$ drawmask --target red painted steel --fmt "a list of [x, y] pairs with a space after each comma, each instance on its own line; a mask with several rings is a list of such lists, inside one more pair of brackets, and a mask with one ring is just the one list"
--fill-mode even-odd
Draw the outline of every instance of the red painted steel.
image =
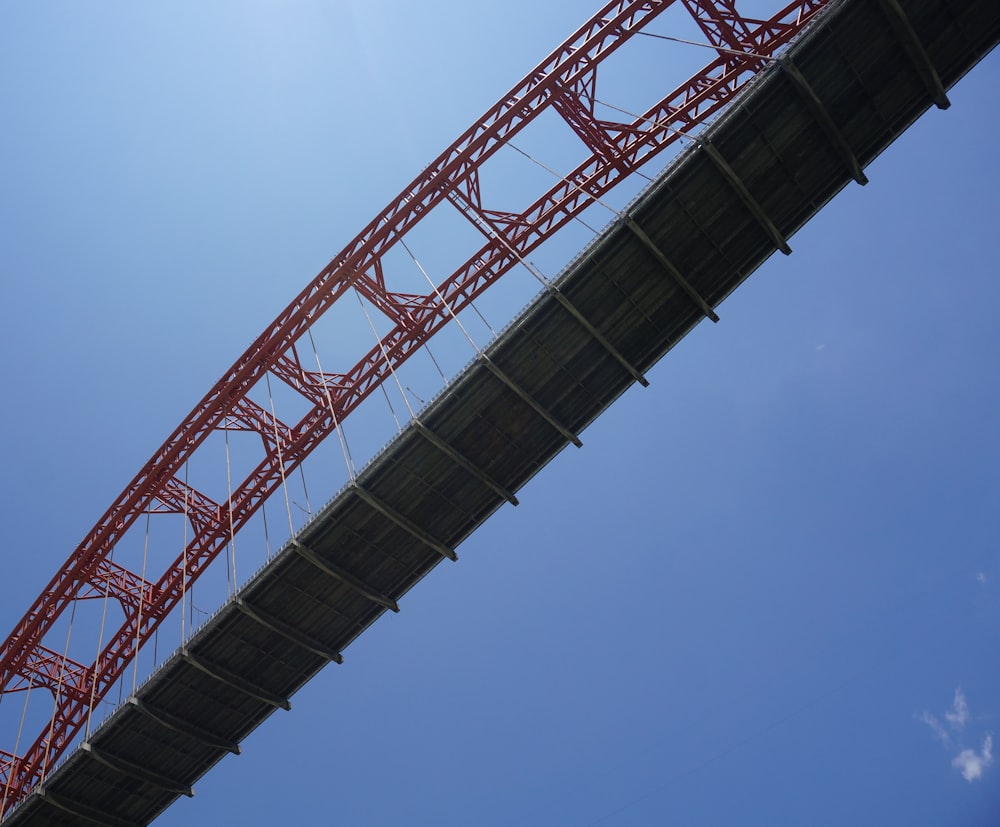
[[[784, 45], [830, 0], [796, 0], [767, 21], [740, 18], [731, 0], [682, 0], [720, 56], [631, 123], [606, 122], [595, 116], [596, 73], [600, 62], [673, 4], [674, 0], [614, 0], [599, 11], [444, 152], [323, 269], [233, 365], [139, 472], [67, 561], [6, 640], [0, 653], [0, 692], [7, 694], [43, 687], [55, 697], [55, 715], [20, 756], [0, 750], [1, 816], [32, 790], [85, 725], [90, 709], [100, 701], [190, 586], [289, 473], [399, 365], [428, 340], [459, 311], [552, 234], [635, 169], [718, 111], [765, 63], [758, 57], [734, 55], [731, 49], [769, 56]], [[485, 209], [480, 198], [478, 168], [550, 104], [593, 154], [519, 214]], [[484, 233], [486, 244], [428, 295], [398, 294], [386, 288], [381, 258], [436, 205], [446, 198]], [[305, 369], [295, 346], [316, 319], [353, 287], [395, 325], [358, 363], [341, 375]], [[180, 479], [185, 463], [213, 431], [249, 431], [260, 435], [265, 457], [224, 503], [215, 502]], [[181, 514], [189, 522], [188, 547], [155, 582], [141, 577], [112, 561], [115, 543], [146, 512]], [[78, 664], [41, 644], [60, 615], [77, 600], [107, 596], [119, 602], [126, 618], [91, 665]], [[313, 406], [295, 426], [283, 423], [247, 396], [267, 372], [296, 389]]]

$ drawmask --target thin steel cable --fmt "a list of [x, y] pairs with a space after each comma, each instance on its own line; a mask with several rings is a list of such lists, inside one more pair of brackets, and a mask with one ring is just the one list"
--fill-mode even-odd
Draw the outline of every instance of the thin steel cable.
[[266, 514], [266, 502], [261, 504], [261, 510], [263, 525], [267, 561], [269, 562], [271, 558], [271, 549], [267, 519]]
[[304, 471], [304, 467], [300, 463], [299, 467], [301, 483], [302, 483], [304, 497], [306, 502], [306, 512], [311, 519], [312, 515], [311, 505], [308, 493]]
[[189, 463], [185, 460], [184, 471], [184, 496], [182, 554], [182, 586], [181, 617], [181, 645], [183, 646], [186, 641], [185, 634], [185, 613], [187, 570], [187, 542], [188, 520], [188, 500], [189, 496], [188, 477]]
[[699, 139], [695, 136], [691, 135], [684, 131], [671, 126], [666, 123], [666, 118], [657, 121], [647, 116], [638, 114], [596, 98], [594, 98], [594, 102], [638, 120], [643, 120], [653, 125], [654, 128], [663, 128], [675, 135], [691, 140], [694, 143], [699, 143]]
[[482, 356], [483, 352], [464, 326], [451, 306], [443, 296], [438, 288], [433, 282], [418, 260], [401, 237], [400, 243], [406, 251], [425, 278], [435, 294], [459, 328], [476, 351], [478, 355]]
[[54, 730], [54, 724], [60, 700], [66, 663], [74, 623], [77, 600], [73, 599], [72, 606], [66, 640], [58, 677], [56, 690], [48, 734], [46, 740], [46, 745], [41, 774], [41, 783], [45, 780], [51, 748], [51, 741]]
[[772, 61], [778, 60], [772, 56], [764, 55], [752, 52], [739, 50], [706, 43], [642, 31], [638, 31], [637, 34], [687, 45], [691, 45], [709, 49], [713, 51], [722, 52], [743, 57], [751, 57], [757, 59]]
[[494, 340], [497, 336], [497, 332], [485, 317], [480, 311], [474, 302], [470, 301], [469, 304], [480, 319], [490, 331]]
[[355, 484], [356, 474], [353, 460], [345, 434], [337, 417], [330, 392], [325, 377], [318, 352], [313, 338], [311, 329], [308, 329], [308, 334], [324, 390], [329, 409], [342, 451], [350, 482]]
[[[144, 595], [144, 588], [141, 587], [137, 617], [136, 630], [133, 653], [133, 663], [132, 696], [136, 693], [137, 682], [139, 638], [142, 622], [143, 601]], [[145, 535], [143, 549], [143, 560], [141, 574], [141, 580], [144, 587], [145, 584], [145, 577], [148, 557], [149, 535], [151, 513], [147, 507], [146, 514]]]
[[427, 353], [435, 367], [438, 371], [442, 379], [445, 383], [447, 380], [445, 374], [437, 360], [434, 356], [428, 344], [425, 344], [423, 349], [426, 350]]
[[227, 598], [236, 592], [236, 559], [235, 538], [232, 493], [230, 449], [228, 433], [230, 429], [224, 428], [226, 456], [227, 497], [229, 528], [229, 541], [227, 548]]
[[[92, 677], [90, 699], [87, 716], [87, 722], [85, 730], [85, 739], [89, 739], [96, 692], [97, 680], [100, 664], [100, 657], [102, 649], [106, 620], [111, 578], [110, 570], [106, 579], [98, 641], [95, 659], [95, 669]], [[114, 547], [112, 547], [109, 557], [109, 562], [113, 564], [114, 554]]]
[[555, 170], [534, 157], [511, 142], [507, 142], [508, 146], [552, 175], [585, 195], [594, 202], [604, 207], [611, 212], [617, 217], [622, 218], [622, 213], [604, 201], [583, 189], [579, 184], [563, 176]]
[[2, 802], [0, 805], [0, 818], [6, 810], [6, 804], [15, 772], [15, 765], [25, 722], [28, 703], [33, 685], [35, 673], [33, 671], [29, 677], [28, 682], [28, 687], [26, 692], [20, 720], [13, 750], [9, 772], [3, 795]]
[[[369, 313], [356, 287], [355, 286], [354, 292], [365, 316], [368, 322], [371, 331], [377, 342], [386, 364], [399, 389], [405, 405], [406, 405], [412, 419], [414, 415], [413, 411], [398, 379], [381, 337], [379, 337], [376, 329]], [[398, 431], [402, 433], [402, 426], [393, 406], [383, 383], [379, 383], [382, 389], [397, 426]]]
[[295, 535], [292, 517], [287, 483], [284, 466], [284, 462], [281, 449], [281, 440], [277, 426], [277, 420], [269, 376], [269, 373], [265, 372], [265, 378], [272, 418], [279, 469], [285, 502], [290, 534]]

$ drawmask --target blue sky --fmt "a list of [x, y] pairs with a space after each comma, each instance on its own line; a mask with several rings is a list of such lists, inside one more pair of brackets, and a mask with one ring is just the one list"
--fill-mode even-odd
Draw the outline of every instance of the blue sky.
[[[868, 187], [851, 186], [791, 240], [793, 256], [774, 258], [721, 306], [719, 325], [702, 325], [583, 435], [584, 449], [567, 449], [460, 549], [460, 564], [440, 567], [346, 652], [345, 666], [328, 668], [203, 781], [156, 824], [243, 823], [640, 825], [658, 823], [993, 824], [1000, 809], [1000, 767], [986, 748], [1000, 733], [1000, 480], [997, 214], [1000, 61], [993, 54], [952, 90], [950, 111], [931, 111], [868, 169]], [[592, 11], [571, 1], [401, 4], [348, 2], [5, 5], [0, 11], [0, 228], [0, 327], [6, 547], [0, 589], [0, 624], [9, 628], [143, 462], [260, 329], [413, 176]], [[696, 49], [647, 40], [607, 79], [606, 96], [628, 109], [707, 59]], [[558, 168], [577, 151], [546, 127], [524, 138], [526, 147]], [[551, 276], [584, 236], [573, 235], [538, 254]], [[504, 290], [487, 308], [502, 325], [524, 297]], [[348, 423], [347, 436], [377, 444], [393, 432]], [[309, 480], [315, 502], [331, 496], [339, 483], [320, 474]], [[432, 261], [449, 236], [429, 233], [419, 254]], [[501, 165], [490, 180], [499, 199], [515, 195]], [[446, 351], [457, 367], [474, 354], [449, 338]], [[665, 18], [654, 30], [687, 35], [680, 19]], [[0, 747], [10, 749], [10, 721], [0, 713]]]

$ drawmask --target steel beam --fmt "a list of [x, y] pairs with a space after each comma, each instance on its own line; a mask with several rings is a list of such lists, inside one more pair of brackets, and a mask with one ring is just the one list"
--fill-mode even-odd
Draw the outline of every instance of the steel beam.
[[292, 538], [290, 542], [293, 549], [298, 555], [325, 574], [345, 584], [369, 600], [394, 612], [399, 612], [399, 607], [396, 601], [375, 589], [359, 578], [336, 565], [323, 559], [311, 548]]
[[518, 384], [486, 355], [482, 354], [480, 358], [481, 363], [495, 376], [565, 438], [576, 447], [582, 447], [582, 443], [576, 434], [569, 429], [558, 420], [530, 394]]
[[247, 695], [274, 707], [279, 707], [287, 711], [291, 709], [291, 705], [288, 699], [276, 694], [240, 675], [216, 664], [207, 661], [191, 652], [186, 647], [181, 649], [181, 658], [191, 666], [218, 681]]
[[636, 238], [650, 251], [672, 278], [702, 311], [704, 315], [714, 323], [718, 322], [719, 318], [713, 309], [685, 278], [677, 268], [636, 222], [631, 216], [626, 216], [625, 223]]
[[422, 543], [452, 561], [457, 561], [457, 556], [453, 549], [435, 538], [407, 517], [382, 500], [359, 484], [354, 482], [353, 488], [360, 499]]
[[91, 824], [101, 827], [143, 827], [137, 823], [126, 820], [111, 814], [105, 813], [97, 809], [49, 791], [43, 786], [39, 786], [34, 792], [39, 798], [59, 810]]
[[126, 702], [150, 720], [171, 731], [188, 736], [207, 747], [224, 750], [236, 755], [241, 753], [240, 745], [208, 731], [190, 722], [154, 707], [134, 696], [130, 696]]
[[759, 203], [752, 195], [736, 172], [711, 142], [697, 139], [698, 144], [727, 181], [733, 190], [781, 252], [786, 255], [790, 255], [791, 249], [784, 237], [770, 219]]
[[414, 429], [429, 442], [465, 470], [514, 506], [518, 506], [519, 502], [515, 495], [491, 476], [431, 430], [416, 418], [412, 421]]
[[862, 185], [866, 185], [868, 181], [855, 154], [843, 134], [834, 121], [827, 108], [790, 57], [783, 57], [779, 63], [783, 71], [811, 112], [815, 120], [822, 129], [834, 149], [855, 181]]
[[193, 798], [194, 789], [189, 785], [176, 781], [121, 757], [112, 755], [94, 746], [89, 741], [84, 741], [80, 748], [87, 753], [97, 762], [115, 771], [140, 781], [154, 785], [166, 791]]
[[275, 632], [290, 641], [329, 661], [342, 664], [344, 659], [340, 653], [302, 631], [295, 628], [272, 614], [237, 597], [234, 604], [238, 610], [261, 625]]
[[631, 363], [579, 310], [555, 285], [549, 285], [548, 291], [573, 317], [587, 332], [596, 341], [643, 387], [648, 387], [649, 383], [642, 372]]
[[905, 12], [896, 0], [878, 0], [897, 39], [904, 49], [935, 105], [941, 109], [949, 108], [950, 102], [939, 76], [930, 58]]

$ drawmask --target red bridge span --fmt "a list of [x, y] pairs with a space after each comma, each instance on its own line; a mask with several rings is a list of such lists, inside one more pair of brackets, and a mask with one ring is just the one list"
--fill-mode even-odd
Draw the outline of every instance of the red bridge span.
[[[602, 8], [434, 161], [323, 269], [232, 366], [131, 481], [24, 614], [2, 646], [2, 701], [24, 705], [23, 724], [0, 741], [1, 812], [9, 825], [147, 825], [278, 708], [288, 709], [290, 696], [387, 611], [398, 612], [400, 598], [502, 505], [517, 504], [517, 492], [609, 405], [702, 320], [718, 321], [718, 304], [774, 252], [791, 253], [788, 239], [847, 184], [866, 184], [865, 167], [930, 106], [948, 108], [948, 89], [994, 47], [1000, 34], [1000, 7], [987, 0], [800, 0], [763, 19], [744, 18], [728, 0], [681, 0], [710, 48], [708, 65], [638, 113], [615, 108], [600, 97], [601, 65], [651, 29], [674, 0], [618, 1]], [[405, 378], [414, 356], [426, 357], [434, 335], [448, 328], [468, 336], [475, 300], [512, 270], [528, 271], [540, 284], [538, 297], [462, 369], [428, 405], [411, 400]], [[549, 170], [551, 186], [517, 211], [491, 209], [480, 185], [482, 168], [504, 147], [531, 157], [517, 142], [522, 130], [546, 111], [564, 121], [586, 154], [572, 170]], [[672, 146], [681, 150], [551, 282], [531, 263], [532, 252]], [[446, 208], [474, 227], [480, 242], [446, 279], [434, 280], [421, 265], [412, 240], [422, 219]], [[338, 494], [299, 528], [293, 524], [289, 492], [305, 461], [329, 436], [343, 452], [347, 482]], [[345, 419], [394, 385], [403, 401], [398, 436], [359, 469], [343, 436]], [[358, 308], [376, 341], [353, 365], [336, 364], [316, 347], [312, 332], [325, 314], [348, 303]], [[234, 547], [260, 528], [272, 493], [288, 512], [288, 538], [251, 578], [237, 587]], [[208, 572], [224, 570], [232, 588], [211, 618], [197, 625], [191, 609], [194, 586]], [[90, 662], [71, 657], [67, 634], [80, 604], [102, 605], [101, 622], [81, 650], [98, 653]], [[154, 645], [167, 617], [180, 618], [178, 647], [139, 681], [137, 660]], [[401, 289], [390, 256], [407, 256], [428, 285], [424, 293]], [[181, 538], [168, 554], [150, 548], [153, 521], [179, 526]], [[253, 458], [232, 459], [228, 446], [251, 437]], [[206, 472], [208, 446], [222, 444], [226, 455]], [[143, 550], [139, 567], [123, 562], [128, 544]], [[295, 418], [282, 412], [281, 393], [296, 395]], [[122, 702], [102, 721], [96, 711], [117, 695]]]

